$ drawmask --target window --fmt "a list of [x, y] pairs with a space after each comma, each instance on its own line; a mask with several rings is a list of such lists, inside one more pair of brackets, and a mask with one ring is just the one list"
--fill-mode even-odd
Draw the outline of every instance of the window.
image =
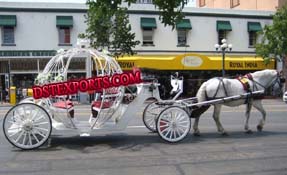
[[187, 42], [187, 30], [178, 30], [178, 46], [186, 46]]
[[14, 29], [14, 27], [12, 27], [4, 26], [2, 29], [2, 45], [15, 45]]
[[154, 2], [151, 0], [137, 0], [136, 3], [139, 4], [152, 4]]
[[206, 1], [204, 0], [199, 0], [199, 7], [202, 7], [206, 5]]
[[154, 46], [152, 45], [154, 45], [153, 40], [153, 29], [151, 28], [143, 28], [143, 45], [149, 46], [150, 45]]
[[227, 31], [225, 30], [219, 30], [218, 33], [218, 44], [222, 45], [220, 44], [222, 44], [222, 39], [227, 39]]
[[249, 47], [255, 47], [255, 46], [257, 42], [257, 33], [254, 31], [250, 31], [249, 34]]
[[240, 5], [240, 0], [230, 0], [230, 8], [233, 8]]
[[71, 39], [70, 32], [70, 27], [59, 27], [59, 44], [62, 45], [70, 45], [70, 37]]

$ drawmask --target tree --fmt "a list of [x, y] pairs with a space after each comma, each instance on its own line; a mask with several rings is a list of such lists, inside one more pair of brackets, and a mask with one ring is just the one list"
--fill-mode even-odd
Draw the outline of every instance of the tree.
[[[264, 58], [265, 63], [268, 64], [271, 59], [274, 59], [283, 63], [283, 74], [286, 79], [287, 73], [287, 42], [287, 8], [286, 4], [285, 6], [278, 10], [273, 16], [273, 24], [271, 25], [265, 26], [262, 33], [263, 33], [263, 37], [262, 42], [261, 44], [256, 45], [256, 53]], [[285, 88], [287, 88], [287, 82], [285, 82]]]
[[[126, 7], [122, 6], [123, 3], [125, 3], [129, 6], [137, 0], [110, 0], [112, 1], [104, 0], [87, 0], [87, 4], [89, 7], [86, 17], [86, 22], [88, 26], [86, 33], [80, 35], [80, 37], [90, 39], [92, 47], [100, 49], [109, 49], [113, 55], [117, 57], [125, 54], [132, 55], [134, 54], [133, 48], [141, 42], [135, 40], [135, 33], [131, 33], [131, 26], [129, 23], [129, 18], [128, 11]], [[153, 0], [153, 4], [160, 10], [160, 16], [159, 18], [164, 25], [170, 25], [174, 28], [177, 22], [183, 18], [183, 14], [181, 12], [188, 0]]]

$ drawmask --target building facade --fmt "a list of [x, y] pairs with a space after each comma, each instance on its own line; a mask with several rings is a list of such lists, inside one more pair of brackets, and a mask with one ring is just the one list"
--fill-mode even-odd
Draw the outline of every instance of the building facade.
[[199, 7], [213, 8], [230, 9], [252, 10], [258, 10], [275, 11], [279, 8], [283, 7], [287, 2], [287, 0], [197, 0], [196, 6]]
[[[178, 23], [174, 31], [170, 26], [165, 26], [159, 20], [159, 13], [152, 4], [146, 3], [139, 3], [137, 4], [132, 4], [129, 9], [129, 15], [132, 31], [136, 33], [136, 37], [141, 43], [133, 49], [137, 52], [137, 59], [142, 60], [151, 56], [160, 62], [160, 58], [176, 57], [178, 55], [193, 53], [208, 56], [203, 58], [211, 60], [220, 60], [215, 64], [220, 64], [221, 53], [215, 51], [214, 45], [221, 42], [224, 37], [228, 43], [232, 43], [233, 47], [232, 52], [228, 53], [227, 60], [232, 59], [243, 60], [236, 63], [238, 66], [229, 69], [236, 72], [238, 69], [247, 71], [264, 69], [264, 66], [256, 62], [263, 60], [255, 56], [255, 44], [260, 41], [261, 36], [256, 33], [266, 25], [272, 24], [272, 19], [271, 15], [275, 12], [265, 11], [250, 11], [195, 8], [184, 8], [185, 19]], [[17, 87], [26, 88], [31, 87], [34, 79], [38, 72], [42, 70], [50, 58], [54, 55], [58, 49], [67, 49], [72, 47], [76, 47], [76, 42], [79, 34], [84, 33], [87, 26], [85, 22], [85, 15], [87, 11], [87, 7], [83, 4], [39, 3], [16, 3], [0, 2], [0, 26], [1, 34], [0, 39], [1, 43], [0, 52], [0, 85], [2, 89], [8, 87], [7, 81], [10, 75], [10, 84]], [[79, 76], [85, 76], [85, 64], [83, 59], [79, 58], [73, 63], [69, 73]], [[149, 64], [138, 61], [130, 62], [128, 57], [118, 59], [125, 70], [127, 65], [142, 67]], [[193, 66], [181, 68], [187, 71], [198, 71], [203, 70], [199, 67], [195, 68]], [[242, 66], [247, 65], [243, 62], [251, 61], [256, 66], [251, 69]], [[212, 68], [213, 63], [210, 63], [210, 70], [218, 70], [220, 73], [220, 68]], [[148, 63], [151, 59], [146, 59]]]

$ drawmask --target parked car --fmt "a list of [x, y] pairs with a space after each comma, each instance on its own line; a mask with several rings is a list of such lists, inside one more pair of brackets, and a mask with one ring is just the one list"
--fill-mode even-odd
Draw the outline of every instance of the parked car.
[[283, 95], [283, 100], [286, 104], [287, 102], [287, 90]]

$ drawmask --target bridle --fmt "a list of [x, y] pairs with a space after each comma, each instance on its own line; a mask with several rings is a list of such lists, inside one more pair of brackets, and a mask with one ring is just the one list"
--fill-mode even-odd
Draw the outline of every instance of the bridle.
[[277, 73], [275, 79], [273, 79], [271, 83], [267, 86], [265, 86], [258, 82], [254, 80], [251, 74], [248, 74], [244, 76], [246, 77], [253, 82], [253, 91], [254, 89], [258, 90], [257, 84], [258, 85], [264, 89], [265, 92], [266, 90], [267, 89], [271, 87], [272, 92], [273, 91], [276, 84], [278, 84], [281, 90], [282, 90], [283, 84], [284, 82], [285, 84], [285, 79], [277, 70]]

